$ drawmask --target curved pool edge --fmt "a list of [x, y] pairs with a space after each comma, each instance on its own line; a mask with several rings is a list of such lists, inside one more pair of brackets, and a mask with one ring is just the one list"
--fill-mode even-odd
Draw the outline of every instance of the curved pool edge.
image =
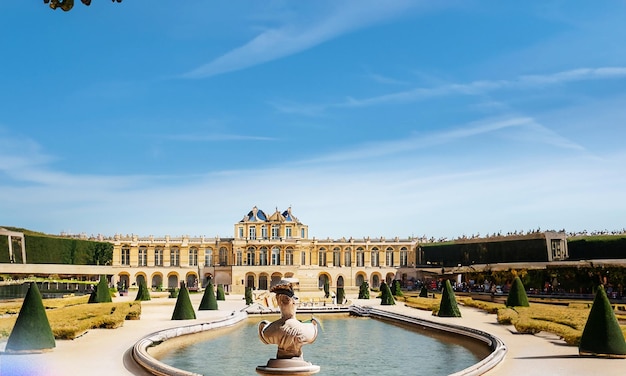
[[[380, 309], [369, 306], [350, 305], [349, 313], [360, 316], [391, 320], [411, 325], [464, 336], [484, 343], [490, 348], [490, 354], [479, 362], [470, 366], [449, 376], [468, 376], [481, 375], [487, 372], [503, 361], [508, 350], [504, 342], [496, 336], [484, 331], [463, 326], [436, 322], [425, 319]], [[148, 352], [148, 348], [158, 345], [170, 339], [185, 335], [198, 333], [214, 329], [227, 327], [235, 325], [248, 318], [247, 312], [243, 310], [238, 312], [234, 310], [229, 317], [209, 322], [166, 329], [153, 333], [138, 340], [132, 348], [131, 354], [134, 361], [145, 370], [154, 375], [165, 376], [169, 375], [178, 376], [203, 376], [200, 374], [179, 369], [163, 363], [151, 356]]]
[[176, 368], [159, 361], [153, 357], [148, 353], [148, 348], [158, 345], [170, 339], [180, 336], [199, 333], [210, 330], [232, 326], [237, 324], [248, 318], [246, 311], [233, 311], [229, 317], [209, 322], [201, 323], [161, 330], [144, 337], [137, 341], [132, 348], [131, 354], [134, 361], [141, 367], [148, 372], [154, 375], [165, 376], [203, 376], [200, 374], [187, 371]]
[[508, 350], [505, 344], [501, 339], [494, 335], [484, 331], [459, 325], [440, 323], [416, 317], [379, 309], [369, 306], [362, 306], [352, 305], [350, 309], [351, 314], [361, 316], [392, 320], [397, 322], [401, 322], [407, 324], [460, 335], [483, 342], [490, 348], [490, 354], [479, 362], [470, 366], [449, 376], [471, 376], [484, 374], [502, 362]]

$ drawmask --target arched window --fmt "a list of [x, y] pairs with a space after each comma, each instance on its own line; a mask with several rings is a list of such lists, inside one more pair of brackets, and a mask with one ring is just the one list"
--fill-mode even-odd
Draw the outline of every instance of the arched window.
[[228, 251], [225, 247], [221, 247], [219, 250], [219, 262], [220, 266], [224, 266], [228, 265]]
[[138, 256], [138, 266], [147, 266], [147, 247], [145, 246], [141, 246], [139, 247]]
[[205, 266], [212, 266], [213, 264], [213, 252], [212, 248], [206, 248], [205, 251], [205, 257], [204, 262]]
[[373, 247], [371, 251], [371, 266], [375, 267], [379, 267], [380, 266], [379, 255], [379, 250], [377, 247]]
[[364, 276], [362, 274], [358, 274], [356, 277], [355, 281], [355, 285], [356, 287], [360, 287], [364, 282]]
[[352, 261], [352, 251], [350, 247], [347, 247], [344, 252], [344, 265], [348, 267], [350, 267], [352, 264], [351, 259]]
[[357, 267], [363, 267], [365, 260], [364, 262], [365, 257], [364, 256], [364, 249], [359, 247], [356, 252], [356, 261]]
[[294, 253], [293, 249], [289, 248], [285, 250], [285, 265], [293, 265], [293, 253]]
[[172, 247], [170, 250], [170, 266], [180, 266], [180, 251], [178, 247]]
[[161, 247], [156, 247], [154, 251], [155, 266], [163, 266], [163, 248]]
[[191, 247], [189, 250], [189, 266], [198, 266], [198, 248], [196, 247]]
[[318, 266], [326, 266], [326, 249], [323, 247], [319, 249], [318, 254]]
[[264, 266], [268, 264], [268, 251], [267, 247], [262, 247], [260, 248], [259, 257], [259, 265], [260, 265]]
[[246, 253], [246, 255], [247, 265], [251, 266], [255, 265], [255, 248], [253, 247], [249, 247]]
[[271, 253], [271, 264], [274, 265], [280, 265], [280, 249], [277, 247], [273, 247]]
[[389, 247], [386, 250], [386, 266], [390, 266], [388, 267], [394, 266], [394, 261], [393, 248]]
[[341, 251], [339, 247], [335, 247], [333, 250], [333, 265], [336, 266], [341, 266]]

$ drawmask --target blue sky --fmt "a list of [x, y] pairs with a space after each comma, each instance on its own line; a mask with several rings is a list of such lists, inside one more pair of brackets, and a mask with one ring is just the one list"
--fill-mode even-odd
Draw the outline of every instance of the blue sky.
[[1, 1], [0, 9], [0, 224], [51, 233], [233, 236], [233, 227], [254, 205], [269, 213], [290, 207], [315, 237], [410, 236], [446, 237], [537, 229], [620, 230], [626, 227], [626, 47], [626, 1], [589, 2], [585, 1], [312, 1], [160, 2], [94, 0], [89, 8], [77, 1], [71, 12], [53, 11], [40, 1]]

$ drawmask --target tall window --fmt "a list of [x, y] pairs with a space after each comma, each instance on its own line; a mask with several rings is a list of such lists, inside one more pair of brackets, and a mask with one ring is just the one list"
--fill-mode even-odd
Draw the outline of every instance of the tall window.
[[305, 251], [301, 251], [301, 261], [300, 259], [301, 265], [306, 265], [306, 253]]
[[247, 260], [247, 265], [253, 266], [254, 264], [255, 266], [255, 251], [254, 247], [249, 247], [246, 254]]
[[191, 247], [189, 250], [189, 266], [198, 266], [198, 248], [196, 247]]
[[351, 248], [349, 247], [345, 249], [344, 260], [344, 265], [348, 267], [350, 267], [352, 263], [351, 262]]
[[252, 240], [256, 240], [256, 226], [250, 226], [249, 229], [249, 239]]
[[318, 254], [318, 266], [326, 266], [326, 249], [322, 247], [322, 248], [319, 249]]
[[213, 264], [213, 252], [212, 248], [206, 248], [205, 251], [205, 258], [204, 262], [205, 266], [212, 266]]
[[356, 266], [359, 267], [363, 267], [364, 265], [364, 253], [363, 248], [358, 248], [356, 252]]
[[380, 266], [379, 255], [379, 249], [376, 247], [374, 247], [371, 251], [371, 266], [375, 267], [379, 267]]
[[301, 231], [301, 238], [304, 239], [306, 238], [306, 233], [305, 228], [302, 228]]
[[277, 225], [272, 225], [271, 230], [271, 235], [272, 239], [279, 239], [279, 226]]
[[291, 239], [292, 237], [292, 228], [289, 226], [285, 228], [285, 236], [287, 239]]
[[242, 252], [241, 250], [237, 250], [236, 255], [236, 265], [238, 266], [242, 266], [242, 261], [243, 257], [242, 256]]
[[280, 249], [277, 247], [273, 247], [271, 253], [271, 265], [280, 265]]
[[224, 266], [228, 265], [228, 251], [225, 247], [221, 247], [219, 250], [219, 262], [220, 266]]
[[147, 247], [143, 246], [140, 246], [138, 252], [138, 266], [147, 266]]
[[123, 246], [121, 250], [121, 264], [124, 265], [130, 265], [130, 248], [126, 246]]
[[238, 238], [243, 238], [244, 236], [244, 230], [243, 226], [239, 226], [241, 227], [238, 227]]
[[161, 247], [157, 247], [154, 252], [155, 260], [155, 266], [163, 266], [163, 248]]
[[408, 264], [408, 251], [406, 247], [402, 247], [400, 251], [400, 266], [407, 266]]
[[389, 246], [386, 250], [386, 266], [394, 266], [394, 260], [393, 249], [390, 247]]
[[341, 252], [340, 248], [336, 247], [333, 250], [333, 265], [336, 266], [341, 266]]
[[291, 249], [287, 249], [285, 253], [285, 265], [293, 265], [293, 250]]
[[259, 265], [265, 266], [268, 262], [268, 251], [267, 247], [263, 247], [260, 249], [259, 258]]
[[261, 230], [261, 235], [262, 239], [266, 239], [268, 238], [268, 234], [267, 227], [266, 225], [262, 225]]
[[170, 266], [180, 266], [180, 251], [178, 247], [172, 247], [170, 250]]

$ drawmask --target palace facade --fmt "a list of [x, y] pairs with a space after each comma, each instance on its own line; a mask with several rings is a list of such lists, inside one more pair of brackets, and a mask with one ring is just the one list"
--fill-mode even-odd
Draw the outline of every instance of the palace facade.
[[210, 279], [214, 284], [223, 284], [226, 291], [243, 295], [246, 286], [259, 290], [268, 290], [272, 282], [285, 278], [291, 278], [298, 281], [301, 294], [319, 293], [327, 280], [332, 290], [342, 286], [347, 293], [357, 293], [360, 285], [366, 280], [373, 289], [379, 287], [382, 281], [389, 283], [395, 279], [406, 279], [407, 275], [401, 271], [419, 264], [418, 243], [417, 239], [354, 238], [330, 239], [309, 238], [308, 226], [302, 223], [289, 208], [281, 213], [278, 209], [269, 215], [255, 206], [238, 222], [234, 224], [234, 238], [180, 237], [163, 237], [115, 236], [112, 266], [114, 271], [113, 282], [127, 286], [137, 284], [142, 280], [154, 288], [175, 288], [183, 281], [191, 289], [205, 286]]

